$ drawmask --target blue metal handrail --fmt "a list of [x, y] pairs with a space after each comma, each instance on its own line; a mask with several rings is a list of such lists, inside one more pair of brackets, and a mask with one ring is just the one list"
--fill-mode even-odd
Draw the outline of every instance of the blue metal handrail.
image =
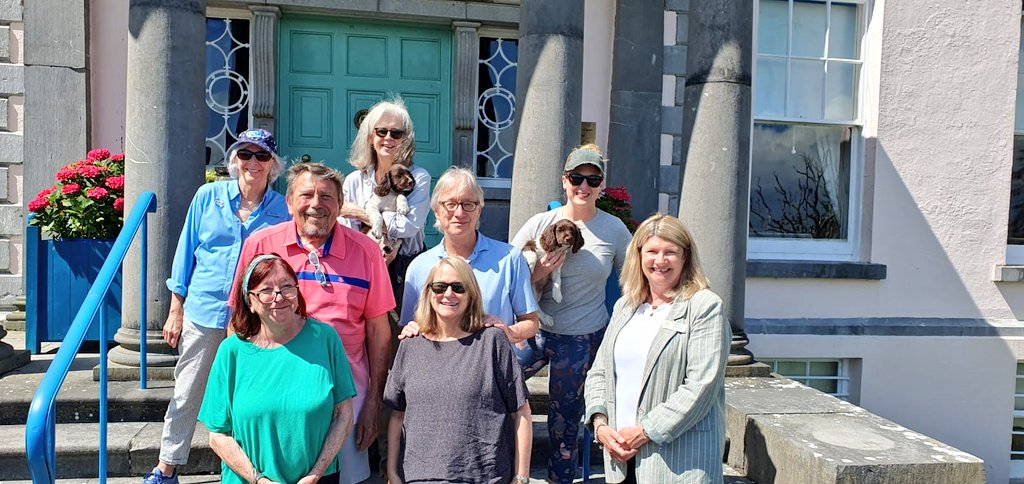
[[56, 426], [55, 400], [61, 387], [93, 321], [99, 312], [100, 357], [99, 418], [99, 477], [101, 484], [106, 482], [107, 457], [106, 452], [107, 430], [107, 330], [106, 311], [99, 310], [136, 234], [141, 230], [141, 282], [140, 301], [141, 306], [140, 351], [140, 387], [146, 389], [146, 340], [145, 315], [146, 299], [147, 213], [156, 213], [156, 196], [151, 192], [143, 192], [139, 197], [98, 274], [60, 347], [42, 380], [32, 400], [26, 424], [26, 456], [33, 483], [54, 483], [56, 478], [55, 434]]

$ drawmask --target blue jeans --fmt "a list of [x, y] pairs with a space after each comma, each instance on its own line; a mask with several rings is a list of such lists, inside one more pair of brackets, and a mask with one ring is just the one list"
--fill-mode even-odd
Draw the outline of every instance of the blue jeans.
[[548, 459], [548, 479], [553, 482], [571, 483], [576, 476], [577, 444], [581, 421], [585, 408], [583, 389], [587, 372], [591, 367], [606, 330], [602, 329], [594, 333], [583, 335], [560, 335], [541, 330], [535, 338], [528, 340], [525, 348], [513, 347], [527, 379], [549, 364], [549, 385], [550, 405], [548, 415], [548, 431], [551, 450]]

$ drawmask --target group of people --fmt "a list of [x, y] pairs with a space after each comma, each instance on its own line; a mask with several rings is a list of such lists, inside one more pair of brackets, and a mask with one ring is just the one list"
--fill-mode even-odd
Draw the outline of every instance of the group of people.
[[[580, 426], [587, 425], [604, 449], [607, 482], [721, 482], [724, 439], [724, 374], [731, 336], [718, 299], [702, 272], [692, 236], [677, 218], [658, 214], [642, 222], [633, 236], [619, 219], [596, 208], [605, 183], [606, 161], [595, 145], [580, 146], [567, 157], [561, 179], [566, 203], [529, 219], [508, 244], [485, 236], [478, 231], [485, 196], [472, 171], [454, 166], [439, 177], [431, 194], [429, 173], [414, 164], [415, 142], [412, 120], [400, 99], [381, 102], [371, 108], [359, 127], [348, 161], [357, 169], [346, 177], [321, 163], [297, 163], [287, 169], [287, 190], [283, 197], [270, 186], [286, 169], [271, 133], [259, 129], [242, 132], [228, 151], [230, 180], [206, 184], [198, 190], [187, 213], [167, 285], [172, 298], [163, 338], [179, 351], [174, 394], [166, 413], [158, 465], [144, 477], [144, 484], [177, 484], [177, 468], [186, 464], [197, 420], [209, 428], [211, 448], [222, 458], [224, 483], [358, 483], [370, 477], [368, 450], [380, 440], [381, 467], [390, 482], [528, 483], [533, 425], [525, 380], [549, 366], [548, 482], [568, 483], [576, 477]], [[395, 164], [408, 167], [416, 183], [408, 198], [408, 211], [383, 212], [385, 239], [402, 241], [399, 251], [389, 252], [363, 230], [370, 221], [366, 208], [374, 191]], [[560, 219], [577, 225], [584, 241], [577, 252], [543, 253], [531, 271], [520, 250]], [[618, 273], [623, 296], [608, 314], [604, 285], [614, 271]], [[425, 248], [423, 231], [430, 210], [444, 239], [434, 248]], [[560, 272], [560, 297], [553, 296], [550, 282], [536, 298], [533, 287]]]

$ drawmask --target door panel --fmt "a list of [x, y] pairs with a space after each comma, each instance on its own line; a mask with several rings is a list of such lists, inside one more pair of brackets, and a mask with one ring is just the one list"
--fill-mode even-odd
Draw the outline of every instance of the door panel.
[[[359, 111], [368, 108], [378, 101], [396, 94], [403, 96], [412, 118], [416, 135], [416, 153], [414, 162], [430, 172], [433, 182], [451, 164], [452, 34], [448, 28], [285, 15], [280, 22], [280, 61], [278, 89], [278, 142], [282, 156], [291, 161], [307, 155], [347, 174], [353, 170], [347, 159], [350, 146], [356, 132], [354, 119]], [[439, 240], [431, 218], [427, 224], [427, 241], [430, 246]]]

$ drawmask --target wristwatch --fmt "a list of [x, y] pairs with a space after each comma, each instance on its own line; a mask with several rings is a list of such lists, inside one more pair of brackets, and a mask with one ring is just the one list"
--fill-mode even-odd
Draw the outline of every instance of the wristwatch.
[[530, 480], [529, 476], [519, 475], [518, 474], [513, 477], [513, 480], [524, 484], [529, 484]]
[[261, 479], [265, 477], [263, 473], [258, 470], [254, 468], [253, 471], [253, 477], [252, 484], [258, 484]]

